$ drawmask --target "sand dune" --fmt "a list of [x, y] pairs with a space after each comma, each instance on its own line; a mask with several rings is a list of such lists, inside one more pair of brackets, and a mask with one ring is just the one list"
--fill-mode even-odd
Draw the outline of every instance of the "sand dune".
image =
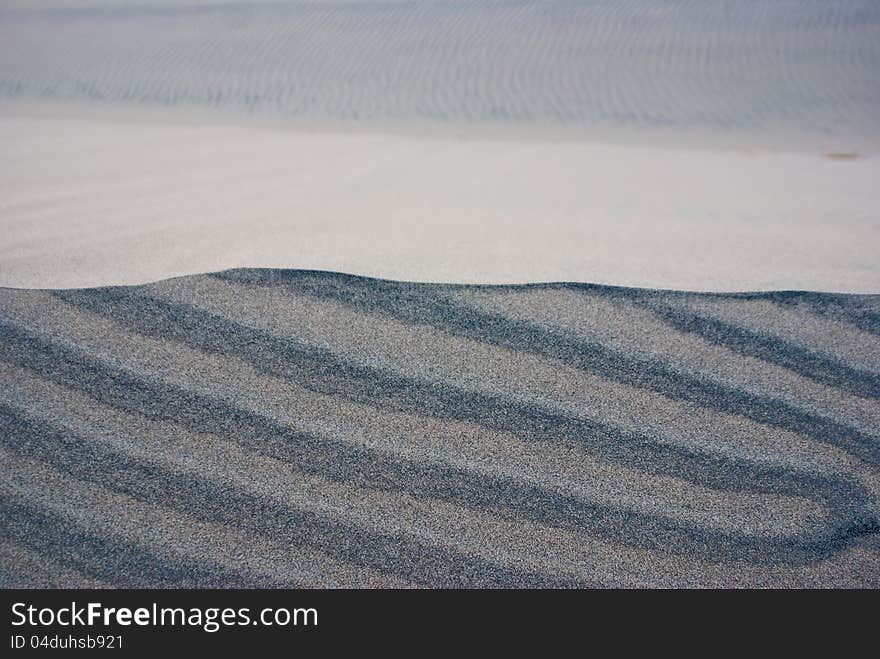
[[[406, 284], [306, 271], [237, 270], [138, 287], [55, 291], [0, 290], [0, 406], [3, 585], [22, 585], [24, 564], [41, 563], [37, 585], [224, 586], [584, 586], [880, 586], [880, 406], [880, 298], [813, 294], [697, 295], [590, 286], [468, 287]], [[627, 318], [629, 337], [606, 326]], [[867, 345], [862, 360], [847, 349]]]
[[0, 585], [17, 587], [736, 586], [880, 586], [880, 112], [880, 4], [866, 0], [549, 0], [339, 0], [232, 2], [221, 0], [6, 0], [0, 8], [0, 490]]

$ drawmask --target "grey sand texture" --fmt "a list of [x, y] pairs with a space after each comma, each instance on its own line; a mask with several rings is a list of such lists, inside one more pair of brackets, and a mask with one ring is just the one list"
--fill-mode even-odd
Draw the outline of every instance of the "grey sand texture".
[[3, 586], [282, 587], [879, 586], [880, 582], [880, 404], [880, 296], [803, 293], [698, 294], [571, 284], [480, 286], [410, 284], [314, 271], [241, 269], [132, 287], [53, 290], [0, 289], [0, 407]]

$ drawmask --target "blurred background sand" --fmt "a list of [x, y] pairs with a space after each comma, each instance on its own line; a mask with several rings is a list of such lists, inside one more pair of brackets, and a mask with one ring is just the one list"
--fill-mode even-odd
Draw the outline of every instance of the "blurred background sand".
[[492, 283], [567, 280], [695, 290], [799, 289], [877, 293], [880, 285], [876, 254], [880, 239], [880, 164], [875, 156], [880, 130], [880, 8], [874, 2], [799, 0], [783, 2], [431, 2], [122, 2], [111, 0], [5, 2], [0, 23], [0, 286], [59, 287], [135, 283], [238, 266], [316, 268], [407, 280]]

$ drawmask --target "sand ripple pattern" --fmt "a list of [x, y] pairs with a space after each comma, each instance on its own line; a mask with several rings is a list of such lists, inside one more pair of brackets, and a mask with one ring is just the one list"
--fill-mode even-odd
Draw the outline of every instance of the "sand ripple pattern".
[[880, 297], [805, 293], [692, 294], [583, 285], [473, 286], [410, 284], [311, 271], [242, 269], [139, 286], [51, 291], [0, 289], [0, 582], [5, 586], [391, 586], [506, 587], [635, 586], [880, 586]]
[[18, 2], [0, 10], [0, 96], [22, 98], [225, 109], [240, 112], [309, 119], [529, 123], [587, 126], [609, 124], [643, 127], [778, 128], [824, 134], [878, 135], [880, 124], [880, 5], [870, 0], [740, 0], [644, 0], [447, 2], [154, 2], [52, 2], [36, 6]]

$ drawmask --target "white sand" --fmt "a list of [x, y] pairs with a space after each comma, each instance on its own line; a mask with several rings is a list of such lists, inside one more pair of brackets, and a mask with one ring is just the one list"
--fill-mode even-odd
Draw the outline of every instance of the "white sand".
[[[569, 280], [700, 290], [799, 289], [880, 292], [880, 112], [880, 4], [856, 0], [757, 2], [623, 0], [615, 2], [502, 2], [452, 1], [243, 3], [97, 0], [8, 1], [0, 9], [0, 286], [60, 287], [131, 283], [239, 266], [314, 268], [408, 280], [488, 283]], [[859, 152], [857, 159], [829, 159], [833, 152]]]
[[880, 288], [877, 253], [880, 242], [880, 158], [838, 161], [811, 155], [637, 148], [581, 142], [494, 140], [309, 132], [244, 126], [178, 125], [69, 119], [1, 117], [0, 130], [0, 286], [59, 287], [142, 282], [178, 275], [242, 266], [317, 268], [406, 280], [462, 282], [512, 282], [568, 280], [701, 290], [800, 289], [877, 292]]

